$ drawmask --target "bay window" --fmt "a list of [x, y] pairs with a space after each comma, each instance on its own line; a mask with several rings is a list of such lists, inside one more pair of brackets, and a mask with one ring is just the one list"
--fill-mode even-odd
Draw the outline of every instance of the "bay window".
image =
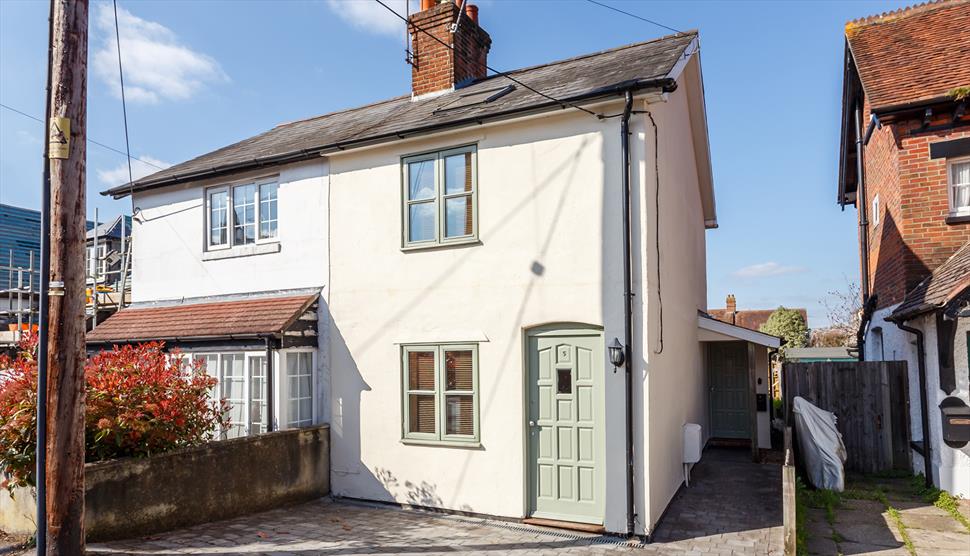
[[970, 158], [964, 158], [948, 162], [948, 177], [950, 208], [950, 215], [961, 216], [970, 215]]
[[438, 345], [411, 345], [403, 347], [403, 435], [405, 440], [439, 443], [464, 443], [477, 444], [479, 437], [478, 404], [478, 370], [477, 345], [442, 344]]
[[205, 197], [206, 205], [206, 245], [209, 250], [227, 248], [252, 244], [264, 241], [276, 241], [278, 232], [278, 213], [277, 208], [278, 184], [272, 181], [259, 180], [254, 182], [208, 189]]

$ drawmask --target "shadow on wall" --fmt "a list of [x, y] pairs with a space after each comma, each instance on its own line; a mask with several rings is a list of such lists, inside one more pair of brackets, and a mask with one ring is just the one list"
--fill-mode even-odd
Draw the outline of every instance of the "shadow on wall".
[[[900, 230], [891, 213], [887, 211], [881, 215], [881, 221], [877, 230], [869, 230], [871, 240], [873, 235], [878, 235], [878, 252], [874, 267], [869, 270], [872, 276], [872, 292], [878, 294], [880, 308], [901, 302], [905, 295], [930, 274], [929, 270], [904, 241]], [[876, 246], [871, 244], [870, 249]]]
[[[331, 314], [330, 342], [331, 374], [333, 397], [331, 432], [334, 446], [332, 472], [335, 477], [352, 477], [352, 492], [340, 492], [340, 478], [334, 481], [334, 495], [433, 508], [447, 508], [473, 513], [474, 508], [466, 503], [457, 503], [462, 497], [461, 487], [469, 474], [468, 462], [474, 455], [469, 453], [460, 469], [454, 469], [456, 491], [445, 494], [450, 500], [443, 499], [436, 484], [422, 479], [398, 478], [389, 468], [375, 467], [372, 471], [362, 460], [361, 397], [372, 389], [364, 379], [357, 360], [375, 345], [384, 330], [408, 314], [420, 308], [421, 302], [432, 295], [436, 286], [474, 255], [474, 251], [465, 249], [439, 277], [428, 281], [429, 286], [415, 293], [412, 299], [393, 305], [400, 308], [380, 323], [373, 323], [373, 332], [364, 338], [356, 352], [352, 353], [341, 331], [340, 324]], [[572, 156], [550, 171], [544, 180], [533, 188], [531, 194], [502, 214], [501, 220], [480, 229], [483, 241], [520, 218], [527, 218], [527, 210], [537, 202], [536, 196], [543, 191], [558, 184], [561, 190], [534, 258], [528, 265], [528, 280], [522, 285], [522, 298], [505, 312], [516, 315], [510, 320], [507, 341], [508, 349], [487, 366], [497, 372], [516, 371], [515, 363], [521, 356], [521, 342], [522, 326], [536, 323], [526, 323], [526, 312], [535, 289], [551, 264], [545, 258], [555, 237], [571, 191], [576, 181], [575, 176], [580, 166], [580, 156]], [[486, 417], [501, 394], [494, 388], [480, 392], [482, 451], [489, 433]], [[585, 136], [576, 148], [576, 153], [582, 153], [591, 140]], [[400, 425], [399, 419], [385, 425], [397, 429]], [[501, 377], [495, 376], [491, 383], [498, 384]], [[565, 313], [562, 320], [573, 320]], [[381, 399], [392, 399], [383, 392]], [[400, 399], [396, 390], [393, 399]]]

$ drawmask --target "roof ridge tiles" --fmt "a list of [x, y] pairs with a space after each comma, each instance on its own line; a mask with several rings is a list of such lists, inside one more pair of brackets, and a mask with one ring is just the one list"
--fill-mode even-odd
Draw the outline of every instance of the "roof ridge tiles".
[[924, 2], [876, 14], [865, 16], [848, 21], [845, 25], [846, 34], [858, 27], [882, 23], [887, 23], [895, 21], [903, 17], [907, 17], [921, 13], [951, 6], [963, 4], [970, 2], [970, 0], [928, 0]]

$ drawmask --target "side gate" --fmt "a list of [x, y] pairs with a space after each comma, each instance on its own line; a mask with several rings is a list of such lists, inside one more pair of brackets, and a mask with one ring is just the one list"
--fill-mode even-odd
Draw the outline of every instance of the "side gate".
[[895, 469], [910, 470], [910, 433], [907, 365], [905, 361], [870, 361], [864, 362], [836, 362], [784, 363], [782, 371], [783, 390], [787, 424], [794, 426], [791, 411], [793, 398], [800, 396], [819, 407], [836, 415], [838, 428], [843, 437], [847, 453], [846, 470], [871, 473]]

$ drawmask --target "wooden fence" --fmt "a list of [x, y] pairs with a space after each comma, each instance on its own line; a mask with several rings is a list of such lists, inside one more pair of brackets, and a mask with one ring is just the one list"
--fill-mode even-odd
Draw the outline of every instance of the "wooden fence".
[[786, 426], [784, 432], [784, 464], [782, 468], [783, 499], [784, 556], [797, 556], [797, 497], [796, 476], [794, 458], [792, 447], [792, 430], [790, 426]]
[[784, 363], [782, 372], [787, 424], [792, 425], [792, 400], [797, 396], [801, 396], [815, 405], [836, 415], [838, 427], [847, 451], [846, 470], [870, 473], [896, 469], [910, 470], [910, 438], [907, 366], [905, 361], [875, 361], [871, 362], [838, 362]]

